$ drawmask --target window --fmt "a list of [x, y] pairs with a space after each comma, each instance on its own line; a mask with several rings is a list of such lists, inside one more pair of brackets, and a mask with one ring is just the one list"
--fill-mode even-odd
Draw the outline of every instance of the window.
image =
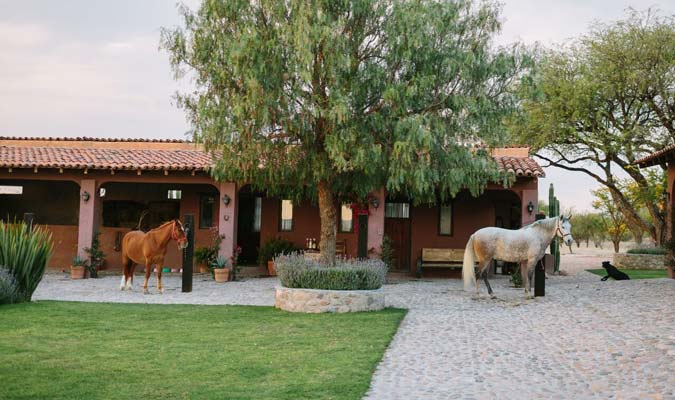
[[260, 197], [255, 197], [254, 213], [253, 224], [253, 232], [260, 232], [261, 230], [261, 216], [262, 202], [262, 198]]
[[354, 223], [353, 216], [353, 210], [347, 205], [342, 205], [340, 213], [339, 232], [353, 232]]
[[180, 200], [182, 197], [182, 190], [168, 190], [167, 197], [167, 199], [176, 200]]
[[200, 229], [205, 229], [210, 228], [214, 226], [215, 216], [215, 208], [216, 196], [212, 195], [202, 195], [200, 198], [200, 216], [199, 225]]
[[20, 195], [23, 194], [23, 186], [8, 186], [0, 185], [0, 194], [16, 195]]
[[452, 205], [441, 205], [439, 208], [439, 235], [444, 236], [448, 236], [452, 235]]
[[409, 218], [409, 203], [385, 203], [385, 218]]
[[280, 210], [280, 231], [291, 231], [293, 223], [293, 205], [291, 200], [282, 200]]

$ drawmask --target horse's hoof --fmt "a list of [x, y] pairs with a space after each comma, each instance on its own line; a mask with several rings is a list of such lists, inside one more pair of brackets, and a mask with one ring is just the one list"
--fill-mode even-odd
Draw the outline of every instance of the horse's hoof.
[[161, 288], [158, 290], [159, 294], [163, 294], [164, 293], [164, 289], [162, 288]]
[[496, 295], [492, 294], [490, 296], [491, 299], [495, 299], [498, 297]]
[[146, 288], [144, 288], [143, 291], [143, 293], [147, 295], [148, 294], [150, 294], [149, 290]]

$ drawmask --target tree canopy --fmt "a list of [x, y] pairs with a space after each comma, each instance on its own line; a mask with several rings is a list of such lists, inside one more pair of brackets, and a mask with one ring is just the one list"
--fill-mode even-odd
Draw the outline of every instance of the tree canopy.
[[511, 90], [529, 64], [518, 47], [494, 50], [490, 39], [499, 29], [499, 8], [495, 3], [469, 1], [301, 0], [293, 1], [206, 0], [196, 12], [183, 7], [184, 27], [163, 30], [162, 47], [168, 51], [177, 77], [193, 76], [196, 90], [178, 95], [179, 105], [187, 111], [195, 139], [217, 155], [212, 174], [216, 179], [250, 184], [271, 194], [318, 200], [322, 227], [320, 246], [323, 258], [331, 262], [335, 244], [336, 201], [362, 201], [372, 190], [382, 187], [420, 202], [434, 202], [449, 198], [465, 187], [478, 195], [488, 182], [504, 181], [488, 151], [473, 151], [469, 148], [478, 144], [488, 148], [502, 144], [507, 136], [502, 121], [517, 104]]
[[[629, 223], [648, 233], [658, 244], [664, 239], [665, 215], [660, 207], [659, 189], [653, 185], [660, 180], [634, 165], [635, 160], [675, 142], [675, 18], [669, 16], [663, 17], [652, 11], [641, 12], [631, 11], [626, 19], [608, 24], [600, 24], [569, 46], [545, 52], [534, 79], [524, 87], [523, 116], [512, 120], [512, 131], [519, 140], [531, 144], [539, 157], [554, 166], [587, 174], [608, 189], [609, 194]], [[630, 179], [624, 183], [616, 177], [619, 170]], [[646, 209], [650, 218], [645, 218], [639, 209]], [[632, 182], [632, 192], [625, 190]]]

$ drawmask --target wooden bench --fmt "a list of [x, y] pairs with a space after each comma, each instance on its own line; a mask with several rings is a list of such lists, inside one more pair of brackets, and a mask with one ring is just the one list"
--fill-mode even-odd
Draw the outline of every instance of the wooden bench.
[[338, 257], [345, 258], [347, 254], [346, 243], [345, 239], [341, 241], [336, 241], [336, 256]]
[[423, 248], [421, 256], [417, 261], [417, 278], [421, 277], [422, 272], [422, 268], [461, 268], [463, 263], [464, 249], [427, 248]]

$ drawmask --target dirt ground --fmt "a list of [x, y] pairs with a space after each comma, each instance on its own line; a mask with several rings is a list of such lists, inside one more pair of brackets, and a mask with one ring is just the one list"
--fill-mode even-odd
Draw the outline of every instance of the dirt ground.
[[[572, 247], [572, 253], [567, 246], [561, 246], [561, 261], [560, 270], [570, 274], [575, 274], [583, 270], [601, 268], [602, 261], [612, 261], [614, 252], [613, 244], [610, 242], [604, 242], [601, 247], [596, 248], [591, 241], [588, 247], [583, 242], [579, 248], [575, 242]], [[620, 246], [620, 251], [624, 252], [631, 248], [642, 247], [653, 247], [651, 243], [645, 240], [642, 245], [638, 246], [633, 242], [622, 242]]]

